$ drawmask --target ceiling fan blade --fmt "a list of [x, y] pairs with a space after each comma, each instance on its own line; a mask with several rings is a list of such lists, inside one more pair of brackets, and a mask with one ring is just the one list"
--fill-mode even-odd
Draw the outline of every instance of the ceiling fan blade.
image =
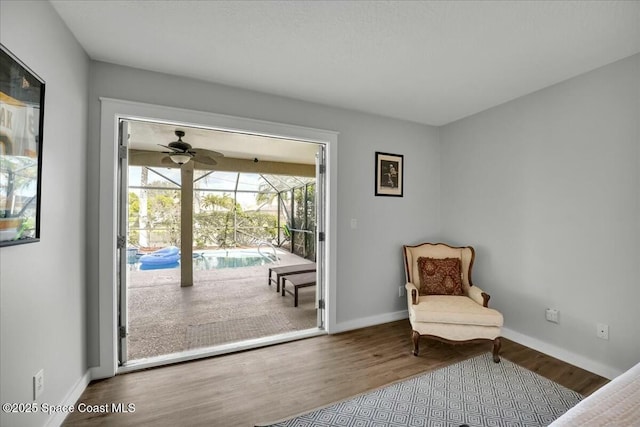
[[199, 154], [213, 158], [214, 157], [224, 157], [224, 154], [216, 151], [204, 149], [196, 149], [192, 150], [194, 151], [198, 154]]
[[139, 162], [146, 160], [158, 160], [166, 154], [156, 151], [147, 150], [129, 149], [129, 156]]
[[170, 151], [177, 153], [181, 153], [185, 151], [183, 150], [177, 149], [177, 148], [161, 144], [156, 144], [167, 149], [172, 150]]
[[217, 165], [217, 161], [208, 156], [200, 155], [202, 154], [197, 153], [193, 158], [194, 161], [200, 163], [207, 165], [213, 166]]

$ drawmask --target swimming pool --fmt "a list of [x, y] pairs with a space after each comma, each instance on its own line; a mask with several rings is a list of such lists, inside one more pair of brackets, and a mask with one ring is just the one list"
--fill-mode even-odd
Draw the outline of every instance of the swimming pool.
[[[218, 250], [194, 250], [193, 255], [193, 260], [194, 270], [208, 270], [226, 268], [235, 268], [267, 265], [278, 261], [277, 250], [275, 255], [271, 249], [259, 251], [256, 249], [220, 249]], [[132, 269], [141, 270], [172, 269], [176, 269], [181, 266], [178, 261], [165, 263], [144, 267], [140, 261], [142, 254], [137, 253], [133, 247], [127, 254], [129, 263]]]
[[232, 249], [228, 250], [220, 250], [194, 251], [194, 269], [201, 270], [205, 270], [225, 268], [233, 268], [259, 266], [277, 262], [277, 257], [272, 253], [268, 253], [254, 249]]

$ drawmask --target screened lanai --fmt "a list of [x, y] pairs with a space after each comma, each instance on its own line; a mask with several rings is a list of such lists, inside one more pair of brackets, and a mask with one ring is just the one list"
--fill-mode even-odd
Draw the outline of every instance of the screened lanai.
[[[285, 249], [309, 260], [315, 260], [315, 177], [307, 177], [256, 173], [201, 170], [193, 170], [193, 225], [192, 232], [194, 249], [206, 249], [255, 246], [264, 243]], [[129, 166], [129, 245], [147, 251], [158, 249], [169, 245], [180, 246], [182, 237], [181, 228], [181, 203], [184, 174], [177, 168], [169, 168], [145, 166]]]
[[[137, 254], [149, 253], [169, 247], [181, 248], [179, 261], [173, 267], [147, 270], [134, 260], [128, 275], [128, 339], [123, 360], [140, 360], [175, 353], [299, 331], [317, 327], [316, 288], [303, 288], [295, 304], [292, 297], [279, 292], [269, 283], [269, 268], [304, 263], [315, 266], [315, 178], [261, 173], [193, 170], [192, 183], [183, 181], [191, 176], [184, 169], [147, 166], [129, 166], [129, 243]], [[190, 200], [192, 225], [191, 230], [192, 254], [186, 255], [183, 243], [184, 199]], [[185, 267], [191, 268], [192, 282], [185, 285], [184, 276]], [[263, 255], [273, 254], [273, 258], [264, 260]], [[190, 186], [192, 197], [185, 193]]]
[[[127, 251], [119, 250], [119, 358], [122, 366], [146, 366], [150, 358], [179, 358], [199, 349], [223, 346], [225, 352], [242, 346], [244, 341], [273, 342], [320, 331], [324, 324], [322, 302], [324, 278], [322, 252], [316, 250], [316, 241], [322, 241], [317, 218], [324, 219], [323, 184], [322, 164], [324, 157], [324, 144], [235, 131], [131, 119], [120, 122], [119, 210], [119, 246]], [[272, 268], [296, 269], [305, 277], [289, 278], [287, 284], [270, 280]]]

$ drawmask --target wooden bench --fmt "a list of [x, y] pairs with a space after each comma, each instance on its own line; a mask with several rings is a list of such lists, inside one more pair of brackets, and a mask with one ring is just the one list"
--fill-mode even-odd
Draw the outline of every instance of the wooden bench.
[[[307, 263], [303, 264], [275, 267], [269, 268], [268, 284], [270, 287], [272, 283], [276, 283], [276, 292], [280, 292], [280, 284], [284, 277], [289, 275], [302, 273], [315, 272], [316, 270], [316, 263]], [[275, 274], [275, 279], [271, 276]]]
[[[285, 292], [290, 294], [294, 296], [294, 307], [298, 307], [298, 292], [299, 288], [307, 287], [316, 285], [316, 272], [308, 272], [306, 273], [294, 274], [283, 277], [282, 286], [282, 296], [285, 296]], [[288, 280], [293, 286], [293, 292], [285, 288], [285, 284]]]

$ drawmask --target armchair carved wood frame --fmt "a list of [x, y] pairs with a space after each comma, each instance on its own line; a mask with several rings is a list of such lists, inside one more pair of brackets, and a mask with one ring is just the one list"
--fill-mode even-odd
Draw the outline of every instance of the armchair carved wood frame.
[[[500, 360], [499, 352], [501, 345], [501, 328], [503, 324], [503, 317], [501, 313], [488, 307], [490, 296], [472, 284], [471, 273], [476, 251], [470, 246], [455, 247], [442, 243], [423, 243], [415, 246], [403, 246], [409, 316], [412, 327], [413, 355], [417, 356], [419, 352], [419, 337], [428, 337], [449, 343], [489, 342], [493, 344], [493, 359], [497, 364]], [[421, 288], [418, 261], [420, 257], [437, 259], [450, 258], [460, 258], [461, 279], [463, 295], [420, 295]]]

